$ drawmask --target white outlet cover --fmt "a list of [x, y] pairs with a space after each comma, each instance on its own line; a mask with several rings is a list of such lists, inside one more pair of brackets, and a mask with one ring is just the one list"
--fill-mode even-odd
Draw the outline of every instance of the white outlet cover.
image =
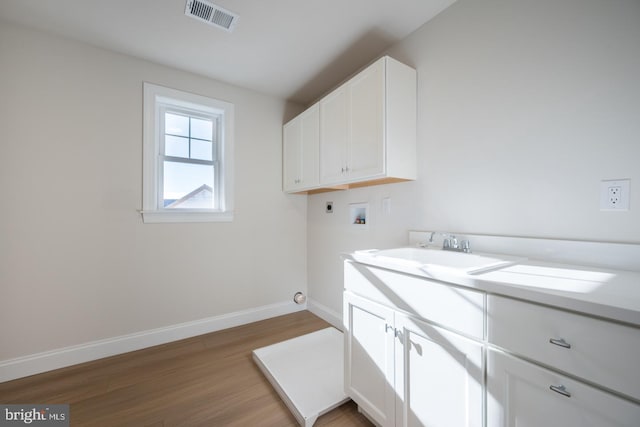
[[386, 197], [382, 199], [382, 211], [384, 215], [390, 215], [391, 213], [391, 201], [390, 197]]
[[630, 194], [630, 179], [619, 179], [617, 180], [605, 180], [601, 181], [600, 198], [600, 211], [628, 211], [630, 208], [629, 204]]

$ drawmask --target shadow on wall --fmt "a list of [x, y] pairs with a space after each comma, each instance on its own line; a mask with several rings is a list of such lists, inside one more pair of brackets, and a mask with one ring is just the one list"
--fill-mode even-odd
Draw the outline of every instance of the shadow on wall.
[[379, 30], [370, 30], [360, 37], [331, 62], [314, 75], [309, 81], [296, 91], [289, 100], [306, 106], [310, 105], [335, 88], [379, 57], [386, 49], [399, 40]]

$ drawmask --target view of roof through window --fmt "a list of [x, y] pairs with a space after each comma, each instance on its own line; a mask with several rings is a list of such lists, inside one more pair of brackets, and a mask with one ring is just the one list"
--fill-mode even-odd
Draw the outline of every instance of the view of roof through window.
[[165, 159], [163, 163], [163, 207], [169, 209], [177, 208], [186, 209], [198, 208], [209, 209], [214, 208], [215, 169], [214, 171], [216, 121], [209, 118], [196, 117], [173, 111], [164, 113], [164, 153]]

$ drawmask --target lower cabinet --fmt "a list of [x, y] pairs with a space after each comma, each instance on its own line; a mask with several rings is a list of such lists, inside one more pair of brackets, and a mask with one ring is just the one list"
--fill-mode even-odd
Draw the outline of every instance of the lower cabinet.
[[466, 427], [483, 427], [484, 363], [483, 344], [466, 338], [412, 317], [395, 312], [395, 326], [398, 336], [395, 355], [395, 388], [397, 397], [396, 412], [396, 425], [401, 426]]
[[346, 353], [345, 374], [345, 391], [371, 419], [384, 426], [482, 427], [483, 423], [484, 367], [483, 344], [347, 292], [344, 295]]
[[345, 354], [345, 391], [369, 417], [382, 426], [390, 426], [395, 425], [395, 404], [396, 398], [394, 388], [394, 310], [349, 293], [345, 293], [344, 298]]
[[640, 347], [640, 328], [497, 295], [481, 293], [433, 281], [347, 261], [345, 267], [344, 315], [345, 357], [345, 391], [371, 419], [382, 426], [481, 427], [640, 427], [640, 391], [637, 358]]
[[487, 425], [491, 427], [540, 427], [636, 427], [640, 425], [640, 406], [631, 402], [562, 375], [493, 349], [488, 350], [487, 383]]
[[[640, 349], [640, 329], [557, 309], [494, 295], [488, 295], [487, 315], [488, 345], [487, 384], [487, 420], [490, 427], [522, 426], [605, 427], [640, 426], [640, 405], [617, 395], [625, 395], [636, 400], [640, 399], [640, 392], [637, 356]], [[606, 390], [614, 390], [616, 394]]]

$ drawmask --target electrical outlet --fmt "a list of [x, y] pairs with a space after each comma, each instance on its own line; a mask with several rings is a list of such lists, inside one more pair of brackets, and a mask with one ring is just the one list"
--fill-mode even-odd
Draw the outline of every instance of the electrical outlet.
[[609, 186], [608, 189], [607, 201], [609, 205], [610, 206], [614, 208], [620, 204], [621, 188], [620, 186]]
[[600, 210], [609, 210], [624, 211], [629, 210], [629, 198], [630, 194], [629, 190], [630, 184], [630, 180], [626, 179], [621, 180], [603, 180], [601, 183]]
[[386, 197], [382, 199], [382, 210], [383, 214], [387, 216], [391, 214], [391, 201], [390, 197]]

